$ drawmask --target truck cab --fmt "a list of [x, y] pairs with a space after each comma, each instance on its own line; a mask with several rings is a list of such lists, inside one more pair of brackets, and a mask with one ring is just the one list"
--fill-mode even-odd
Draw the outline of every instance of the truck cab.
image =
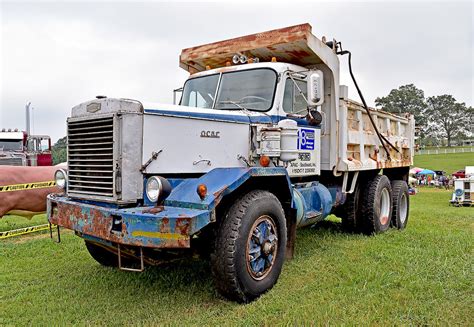
[[46, 135], [28, 135], [28, 133], [17, 129], [3, 129], [0, 133], [0, 165], [31, 166], [52, 166], [51, 142], [50, 137]]
[[24, 152], [24, 145], [27, 137], [25, 133], [17, 130], [6, 129], [2, 129], [0, 133], [0, 165], [5, 165], [26, 166], [27, 164], [26, 154]]
[[196, 251], [209, 255], [218, 290], [227, 298], [248, 303], [270, 289], [279, 277], [284, 260], [293, 256], [297, 227], [313, 225], [334, 213], [341, 217], [345, 229], [369, 234], [382, 233], [393, 227], [403, 230], [407, 224], [409, 205], [407, 181], [414, 148], [414, 122], [412, 116], [397, 116], [369, 108], [347, 98], [347, 87], [339, 84], [339, 64], [337, 42], [327, 42], [312, 35], [309, 23], [186, 49], [180, 53], [180, 67], [189, 72], [179, 105], [149, 103], [136, 100], [100, 97], [74, 106], [68, 119], [68, 169], [56, 171], [56, 182], [65, 193], [48, 197], [48, 220], [57, 226], [70, 229], [83, 238], [90, 255], [101, 264], [135, 271], [166, 260], [172, 253], [181, 255]]

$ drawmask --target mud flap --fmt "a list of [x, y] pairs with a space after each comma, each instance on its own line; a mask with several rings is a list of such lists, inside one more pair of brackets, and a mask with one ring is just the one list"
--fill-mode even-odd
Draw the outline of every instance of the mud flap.
[[296, 238], [296, 230], [297, 226], [296, 219], [296, 214], [297, 210], [293, 208], [286, 209], [287, 235], [286, 258], [288, 260], [289, 260], [293, 259], [294, 255]]

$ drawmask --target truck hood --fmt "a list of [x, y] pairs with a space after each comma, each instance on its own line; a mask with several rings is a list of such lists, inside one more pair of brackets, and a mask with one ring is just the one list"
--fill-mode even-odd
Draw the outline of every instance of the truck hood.
[[124, 113], [139, 113], [143, 112], [147, 114], [152, 114], [164, 116], [184, 117], [191, 118], [209, 120], [226, 121], [250, 124], [251, 123], [274, 123], [278, 121], [276, 116], [272, 117], [266, 113], [252, 111], [232, 110], [223, 110], [200, 108], [149, 102], [142, 102], [130, 99], [109, 98], [91, 100], [80, 104], [72, 108], [72, 117], [83, 117], [93, 115], [99, 115], [117, 112]]
[[222, 121], [241, 123], [249, 124], [254, 123], [271, 123], [276, 121], [276, 117], [273, 117], [267, 114], [253, 111], [231, 110], [224, 110], [201, 108], [191, 107], [185, 106], [143, 102], [144, 113], [149, 114], [153, 114], [165, 116], [184, 117], [198, 119]]

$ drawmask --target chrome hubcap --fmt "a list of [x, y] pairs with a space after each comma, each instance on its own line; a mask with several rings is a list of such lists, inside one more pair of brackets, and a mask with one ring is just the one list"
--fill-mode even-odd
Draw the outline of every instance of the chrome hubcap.
[[390, 193], [388, 189], [384, 188], [381, 193], [380, 209], [380, 213], [379, 220], [382, 225], [386, 225], [389, 221], [390, 217], [389, 218], [390, 210]]
[[408, 212], [408, 200], [405, 193], [403, 193], [400, 200], [399, 207], [400, 221], [403, 225], [404, 224], [407, 218]]

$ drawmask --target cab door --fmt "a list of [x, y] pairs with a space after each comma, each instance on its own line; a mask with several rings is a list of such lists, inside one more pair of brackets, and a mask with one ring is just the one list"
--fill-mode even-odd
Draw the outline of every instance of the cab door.
[[298, 159], [290, 163], [287, 168], [290, 177], [320, 175], [320, 138], [321, 126], [311, 126], [306, 119], [308, 105], [305, 99], [307, 99], [307, 82], [302, 78], [293, 78], [287, 77], [285, 81], [283, 101], [279, 114], [281, 119], [291, 119], [296, 121], [298, 126], [298, 148], [299, 152]]

